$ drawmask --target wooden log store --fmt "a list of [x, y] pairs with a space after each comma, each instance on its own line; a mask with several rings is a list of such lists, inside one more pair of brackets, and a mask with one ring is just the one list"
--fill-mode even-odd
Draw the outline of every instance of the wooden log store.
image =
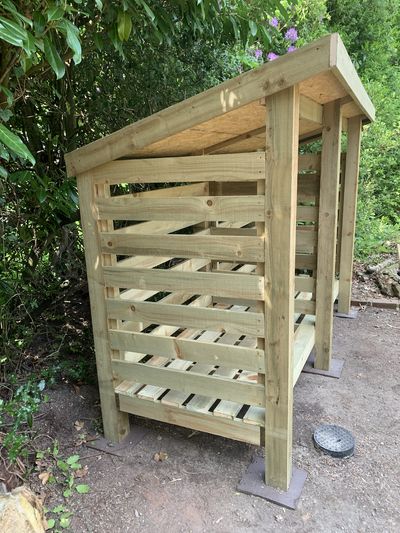
[[[332, 34], [78, 149], [66, 155], [68, 174], [77, 177], [90, 295], [95, 348], [105, 437], [118, 442], [129, 432], [129, 413], [265, 447], [265, 484], [287, 491], [292, 477], [292, 432], [293, 388], [311, 351], [315, 347], [315, 367], [328, 370], [331, 363], [333, 306], [337, 298], [339, 312], [349, 312], [361, 125], [374, 119], [375, 111], [338, 34]], [[320, 153], [309, 153], [308, 142], [322, 139]], [[347, 154], [341, 154], [342, 131], [347, 138]]]

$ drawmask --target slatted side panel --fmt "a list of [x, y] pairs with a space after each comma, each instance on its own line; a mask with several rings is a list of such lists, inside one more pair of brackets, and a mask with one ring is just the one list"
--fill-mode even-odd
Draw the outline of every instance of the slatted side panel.
[[[217, 156], [122, 162], [115, 162], [93, 175], [96, 182], [108, 181], [112, 191], [111, 197], [97, 199], [94, 211], [98, 220], [113, 220], [113, 226], [100, 233], [100, 250], [117, 258], [115, 264], [103, 266], [104, 284], [117, 292], [118, 297], [106, 298], [106, 311], [109, 319], [120, 325], [118, 329], [111, 327], [108, 332], [110, 348], [125, 356], [112, 362], [113, 374], [119, 384], [116, 390], [123, 410], [227, 436], [254, 443], [260, 443], [260, 420], [256, 425], [251, 414], [244, 421], [244, 415], [252, 408], [264, 408], [264, 384], [257, 383], [257, 373], [264, 373], [264, 351], [257, 346], [257, 339], [264, 336], [264, 318], [255, 303], [264, 299], [264, 278], [254, 272], [255, 263], [264, 260], [264, 237], [248, 233], [264, 216], [264, 194], [224, 194], [224, 184], [236, 182], [239, 177], [249, 183], [255, 183], [264, 172], [264, 154], [237, 154], [232, 158]], [[192, 415], [190, 423], [184, 411]]]

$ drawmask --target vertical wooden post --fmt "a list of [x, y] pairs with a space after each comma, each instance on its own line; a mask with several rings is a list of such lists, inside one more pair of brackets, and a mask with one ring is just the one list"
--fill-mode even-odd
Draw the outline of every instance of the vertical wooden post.
[[360, 115], [348, 119], [348, 131], [347, 135], [348, 141], [345, 175], [345, 184], [343, 194], [343, 208], [340, 259], [340, 266], [339, 270], [340, 274], [339, 286], [338, 309], [339, 312], [348, 314], [350, 310], [351, 300], [352, 277], [353, 263], [354, 239], [356, 220], [357, 197], [360, 151], [361, 129], [362, 124]]
[[266, 103], [266, 165], [265, 188], [265, 266], [264, 271], [266, 288], [265, 295], [265, 376], [266, 398], [265, 421], [265, 444], [266, 484], [284, 490], [288, 489], [292, 474], [293, 357], [294, 322], [294, 293], [296, 221], [298, 154], [299, 94], [298, 86], [294, 86], [268, 97]]
[[116, 327], [115, 321], [109, 323], [106, 312], [105, 297], [115, 297], [117, 289], [105, 287], [102, 266], [111, 265], [115, 260], [115, 256], [108, 254], [102, 254], [101, 249], [99, 232], [113, 229], [113, 221], [97, 221], [95, 215], [95, 198], [109, 195], [109, 186], [103, 185], [94, 185], [93, 181], [89, 175], [79, 175], [77, 180], [80, 203], [81, 221], [83, 232], [92, 321], [95, 350], [104, 433], [106, 438], [115, 442], [121, 441], [129, 431], [129, 415], [120, 411], [118, 407], [115, 394], [111, 364], [111, 357], [119, 357], [119, 352], [112, 351], [109, 346], [108, 333], [109, 327]]
[[316, 291], [316, 337], [315, 344], [316, 356], [314, 365], [317, 369], [329, 370], [331, 358], [334, 296], [335, 266], [337, 233], [338, 199], [340, 165], [341, 131], [341, 112], [339, 100], [324, 105], [323, 118], [319, 210], [317, 268]]

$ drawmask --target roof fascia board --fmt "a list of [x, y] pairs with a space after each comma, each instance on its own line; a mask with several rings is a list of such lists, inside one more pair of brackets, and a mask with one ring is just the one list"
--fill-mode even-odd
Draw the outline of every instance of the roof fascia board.
[[364, 114], [368, 117], [370, 121], [374, 121], [375, 117], [375, 108], [366, 91], [358, 75], [339, 34], [332, 34], [330, 58], [330, 67], [332, 72], [340, 82]]

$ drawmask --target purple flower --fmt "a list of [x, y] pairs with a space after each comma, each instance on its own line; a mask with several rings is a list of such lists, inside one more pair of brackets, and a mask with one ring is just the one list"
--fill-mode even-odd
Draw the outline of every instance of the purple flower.
[[285, 36], [286, 39], [292, 42], [295, 42], [298, 38], [297, 30], [296, 29], [292, 27], [293, 28], [289, 28], [286, 33]]
[[279, 24], [278, 18], [274, 17], [269, 21], [270, 26], [277, 28]]
[[290, 45], [287, 50], [288, 53], [295, 51], [297, 49], [296, 46], [292, 45]]
[[254, 55], [257, 60], [261, 58], [262, 56], [262, 51], [261, 49], [257, 49], [254, 51]]
[[274, 53], [275, 52], [270, 52], [269, 54], [268, 52], [267, 59], [270, 61], [272, 61], [278, 58], [280, 56]]

